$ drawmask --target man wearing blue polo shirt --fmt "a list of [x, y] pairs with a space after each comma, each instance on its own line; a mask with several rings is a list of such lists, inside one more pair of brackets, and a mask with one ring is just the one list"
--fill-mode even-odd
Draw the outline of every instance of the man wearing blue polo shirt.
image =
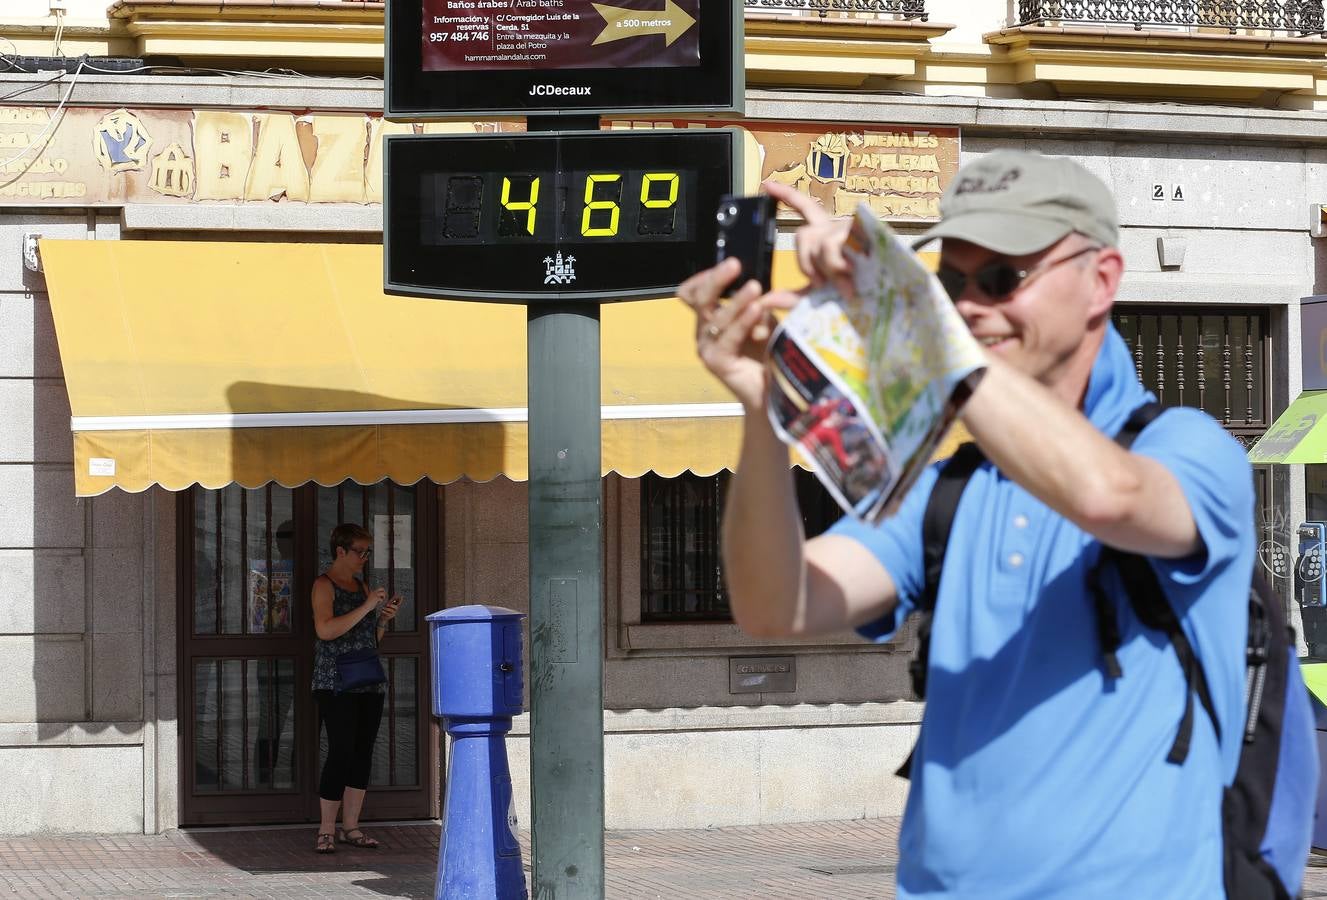
[[[1165, 635], [1140, 625], [1116, 579], [1106, 584], [1120, 624], [1123, 678], [1106, 679], [1088, 576], [1104, 545], [1147, 556], [1204, 669], [1219, 722], [1242, 721], [1246, 600], [1254, 554], [1252, 477], [1242, 449], [1214, 420], [1194, 409], [1169, 409], [1147, 427], [1128, 452], [1112, 440], [1133, 410], [1154, 398], [1139, 383], [1129, 351], [1111, 324], [1111, 309], [1124, 268], [1114, 200], [1103, 183], [1071, 160], [1001, 150], [963, 167], [941, 202], [942, 219], [918, 244], [941, 238], [941, 279], [990, 363], [961, 417], [985, 457], [960, 500], [936, 599], [927, 680], [928, 700], [900, 840], [899, 897], [1213, 898], [1222, 896], [1221, 796], [1236, 772], [1239, 728], [1226, 727], [1221, 740], [1200, 710], [1185, 763], [1166, 762], [1185, 703], [1187, 684]], [[686, 282], [679, 294], [697, 313], [698, 354], [746, 408], [743, 449], [726, 505], [722, 552], [734, 616], [747, 632], [765, 637], [800, 636], [854, 627], [871, 640], [889, 640], [916, 605], [923, 582], [922, 516], [939, 467], [925, 473], [894, 517], [875, 528], [846, 518], [822, 537], [804, 540], [786, 453], [765, 415], [768, 381], [762, 353], [771, 309], [790, 307], [799, 297], [746, 285], [727, 303], [718, 298], [739, 268], [732, 260]], [[799, 261], [814, 283], [846, 280], [850, 264], [841, 253], [848, 224], [830, 219], [813, 200], [771, 184], [769, 192], [801, 213], [808, 223], [798, 234]]]

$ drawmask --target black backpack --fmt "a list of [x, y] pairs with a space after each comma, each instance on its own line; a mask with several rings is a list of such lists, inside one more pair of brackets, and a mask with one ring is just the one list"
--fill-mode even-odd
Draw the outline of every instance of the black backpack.
[[[1255, 566], [1248, 599], [1249, 627], [1246, 655], [1246, 716], [1243, 725], [1243, 744], [1235, 780], [1223, 795], [1224, 875], [1227, 897], [1233, 900], [1290, 900], [1285, 877], [1298, 878], [1307, 860], [1316, 796], [1316, 738], [1312, 712], [1296, 656], [1294, 631], [1287, 626], [1281, 603]], [[1128, 593], [1131, 607], [1142, 624], [1165, 634], [1176, 652], [1187, 684], [1186, 701], [1167, 761], [1180, 766], [1186, 760], [1193, 731], [1195, 695], [1221, 738], [1221, 725], [1215, 712], [1205, 672], [1146, 558], [1104, 546], [1097, 567], [1089, 574], [1105, 676], [1113, 680], [1124, 676], [1116, 653], [1122, 642], [1113, 604], [1099, 584], [1102, 567], [1115, 566]], [[920, 616], [917, 653], [909, 668], [916, 697], [925, 699], [931, 627], [948, 541], [962, 492], [984, 458], [975, 444], [965, 443], [942, 468], [922, 518], [925, 581], [916, 606]], [[1126, 449], [1163, 408], [1151, 402], [1135, 410], [1115, 440]], [[908, 778], [912, 761], [911, 753], [896, 774]]]

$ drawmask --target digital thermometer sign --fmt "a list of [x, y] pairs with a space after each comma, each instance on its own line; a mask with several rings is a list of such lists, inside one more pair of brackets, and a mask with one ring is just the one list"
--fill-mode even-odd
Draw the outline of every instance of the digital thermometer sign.
[[719, 198], [741, 184], [739, 132], [730, 129], [645, 132], [636, 131], [486, 135], [391, 135], [386, 138], [385, 233], [385, 285], [388, 293], [519, 302], [574, 299], [624, 300], [672, 295], [682, 280], [713, 263]]
[[594, 240], [651, 242], [688, 239], [690, 232], [688, 195], [692, 195], [699, 176], [693, 168], [673, 166], [669, 171], [576, 171], [561, 179], [554, 172], [448, 172], [421, 175], [421, 192], [433, 199], [432, 208], [421, 208], [421, 243], [426, 246], [465, 244], [552, 242], [557, 245]]

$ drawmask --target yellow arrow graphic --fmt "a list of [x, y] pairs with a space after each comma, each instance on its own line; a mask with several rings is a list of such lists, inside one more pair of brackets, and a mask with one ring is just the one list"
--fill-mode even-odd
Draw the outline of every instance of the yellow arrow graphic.
[[666, 46], [670, 46], [696, 24], [695, 20], [671, 0], [665, 0], [665, 8], [662, 12], [620, 8], [598, 3], [591, 4], [606, 22], [606, 27], [592, 44], [597, 45], [633, 37], [656, 34], [666, 35]]

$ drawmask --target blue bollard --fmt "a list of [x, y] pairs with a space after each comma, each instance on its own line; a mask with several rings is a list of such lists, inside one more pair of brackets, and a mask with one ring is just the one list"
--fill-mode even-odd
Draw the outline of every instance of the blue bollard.
[[524, 614], [498, 607], [473, 605], [449, 609], [427, 616], [431, 634], [434, 714], [444, 719], [445, 730], [453, 737], [446, 782], [442, 833], [434, 900], [526, 900], [527, 892], [520, 850], [514, 831], [516, 823], [505, 740], [514, 716], [523, 712], [521, 637]]

